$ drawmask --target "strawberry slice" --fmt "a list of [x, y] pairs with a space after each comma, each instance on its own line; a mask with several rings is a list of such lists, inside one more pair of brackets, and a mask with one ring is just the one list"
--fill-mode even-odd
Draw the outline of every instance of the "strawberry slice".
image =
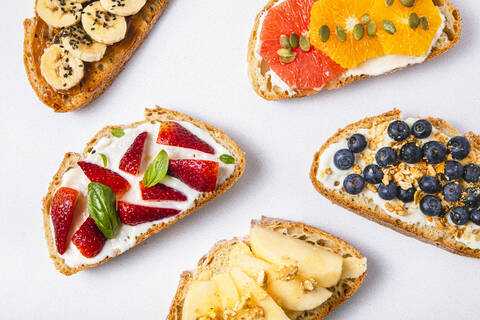
[[79, 161], [78, 164], [90, 181], [95, 182], [101, 183], [111, 188], [114, 192], [118, 198], [129, 190], [131, 186], [128, 181], [117, 173], [113, 171], [91, 163], [83, 161]]
[[139, 171], [140, 164], [142, 157], [145, 141], [148, 135], [148, 132], [142, 132], [137, 136], [132, 144], [125, 153], [121, 160], [119, 165], [119, 169], [125, 172], [129, 173], [133, 175], [137, 175]]
[[97, 226], [94, 220], [90, 217], [88, 217], [78, 230], [74, 234], [72, 238], [72, 243], [78, 248], [82, 255], [88, 258], [92, 258], [96, 256], [102, 249], [106, 240], [104, 236]]
[[181, 125], [176, 122], [170, 121], [165, 121], [167, 122], [162, 122], [157, 139], [157, 143], [160, 144], [175, 146], [193, 149], [201, 151], [206, 153], [213, 154], [215, 153], [214, 149], [209, 145], [205, 142], [193, 134]]
[[168, 174], [177, 178], [195, 190], [202, 192], [208, 192], [216, 190], [216, 184], [218, 175], [219, 163], [214, 161], [187, 159], [182, 159], [180, 160], [170, 160], [169, 165]]
[[144, 223], [159, 220], [168, 217], [174, 216], [178, 214], [181, 210], [166, 208], [160, 208], [150, 207], [128, 203], [123, 201], [118, 201], [118, 211], [120, 219], [125, 224], [133, 226]]
[[59, 254], [64, 254], [67, 246], [67, 237], [69, 233], [73, 217], [75, 206], [78, 199], [79, 192], [74, 189], [66, 187], [61, 187], [56, 191], [51, 204], [51, 214], [55, 237], [56, 248]]
[[186, 201], [187, 197], [181, 192], [175, 189], [160, 183], [152, 187], [145, 188], [141, 180], [139, 184], [142, 195], [142, 200], [152, 200], [159, 201], [163, 200], [182, 201]]

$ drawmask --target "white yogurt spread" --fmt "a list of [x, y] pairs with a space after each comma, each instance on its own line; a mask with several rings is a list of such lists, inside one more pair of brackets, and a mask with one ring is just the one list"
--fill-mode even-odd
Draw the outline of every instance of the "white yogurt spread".
[[[341, 170], [336, 167], [333, 161], [334, 154], [339, 150], [347, 148], [347, 141], [345, 140], [340, 142], [333, 144], [324, 150], [318, 161], [318, 169], [316, 178], [328, 189], [333, 190], [337, 190], [342, 188], [345, 177], [353, 173], [353, 168], [346, 170]], [[386, 209], [386, 204], [390, 202], [379, 197], [378, 193], [373, 192], [366, 188], [362, 192], [363, 195], [369, 198], [387, 214], [406, 223], [422, 226], [435, 226], [433, 219], [429, 220], [421, 211], [419, 207], [412, 202], [404, 205], [409, 214], [405, 216], [401, 216]], [[388, 135], [386, 131], [388, 123], [372, 129], [361, 129], [356, 132], [365, 136], [368, 142], [375, 136], [381, 134], [383, 137], [379, 140], [380, 142], [375, 150], [368, 149], [368, 151], [374, 152], [393, 141]], [[480, 241], [476, 240], [474, 235], [468, 236], [471, 231], [480, 228], [471, 222], [467, 223], [463, 238], [457, 238], [458, 241], [463, 243], [473, 249], [480, 249]], [[433, 126], [431, 135], [427, 138], [421, 140], [424, 143], [436, 140], [435, 135], [444, 135]], [[355, 154], [355, 162], [363, 169], [366, 165], [365, 161]], [[409, 118], [404, 120], [411, 127], [418, 118]], [[330, 168], [332, 174], [322, 174], [328, 168]], [[453, 223], [448, 216], [449, 223], [453, 226]]]
[[[152, 159], [163, 149], [168, 153], [170, 159], [190, 159], [209, 160], [219, 162], [217, 185], [222, 183], [231, 176], [235, 168], [235, 164], [226, 164], [218, 160], [221, 154], [231, 154], [228, 150], [216, 142], [207, 131], [197, 127], [191, 123], [177, 121], [184, 127], [192, 133], [210, 145], [215, 151], [214, 155], [191, 149], [157, 144], [156, 141], [159, 130], [160, 123], [153, 124], [149, 122], [134, 128], [124, 129], [125, 134], [122, 138], [110, 137], [102, 137], [94, 147], [95, 153], [89, 153], [84, 161], [93, 163], [103, 167], [103, 162], [98, 153], [106, 154], [107, 160], [107, 168], [112, 170], [119, 174], [130, 183], [131, 188], [120, 200], [135, 204], [153, 207], [173, 208], [184, 211], [193, 207], [195, 200], [202, 194], [175, 178], [167, 176], [161, 183], [178, 190], [185, 194], [187, 201], [143, 201], [139, 185], [145, 171]], [[134, 226], [122, 224], [115, 237], [106, 241], [104, 246], [99, 254], [92, 258], [85, 258], [70, 240], [74, 232], [78, 229], [88, 216], [86, 194], [87, 196], [87, 187], [90, 182], [79, 166], [75, 166], [64, 174], [61, 186], [75, 189], [80, 192], [71, 228], [66, 252], [61, 256], [69, 267], [75, 267], [97, 263], [108, 257], [112, 257], [118, 253], [124, 252], [136, 244], [136, 237], [146, 232], [153, 226], [170, 221], [173, 217], [163, 219]], [[119, 169], [120, 160], [138, 135], [145, 131], [149, 132], [145, 144], [141, 165], [137, 177]]]

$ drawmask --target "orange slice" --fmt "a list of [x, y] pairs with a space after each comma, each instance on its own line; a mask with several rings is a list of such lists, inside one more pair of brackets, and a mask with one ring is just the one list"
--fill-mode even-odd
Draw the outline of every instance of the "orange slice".
[[[355, 39], [353, 31], [355, 26], [361, 23], [362, 16], [366, 14], [370, 14], [375, 0], [320, 0], [312, 5], [310, 20], [310, 42], [317, 48], [325, 53], [344, 68], [352, 68], [369, 59], [383, 55], [383, 48], [377, 36], [369, 37], [364, 27], [364, 36], [359, 40]], [[325, 42], [320, 39], [319, 31], [324, 25], [328, 27], [330, 32], [330, 37]], [[346, 31], [346, 40], [343, 42], [338, 39], [335, 32], [337, 25]], [[377, 32], [380, 26], [377, 21]]]

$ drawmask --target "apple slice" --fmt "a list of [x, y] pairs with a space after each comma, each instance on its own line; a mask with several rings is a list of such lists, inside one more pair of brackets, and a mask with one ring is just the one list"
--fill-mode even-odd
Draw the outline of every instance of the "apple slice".
[[342, 271], [343, 258], [339, 255], [322, 248], [312, 245], [302, 240], [289, 237], [269, 229], [261, 227], [257, 225], [253, 225], [250, 232], [250, 241], [252, 252], [258, 257], [275, 265], [294, 265], [298, 267], [299, 275], [305, 279], [314, 279], [320, 287], [328, 288], [337, 284], [341, 277]]
[[218, 311], [222, 308], [218, 295], [218, 291], [216, 283], [210, 280], [206, 281], [195, 280], [190, 285], [187, 291], [184, 302], [182, 312], [182, 320], [196, 320], [211, 313], [212, 311]]
[[232, 310], [236, 306], [240, 299], [238, 292], [236, 288], [235, 284], [231, 278], [227, 273], [222, 273], [213, 277], [212, 279], [216, 284], [220, 297], [223, 310]]

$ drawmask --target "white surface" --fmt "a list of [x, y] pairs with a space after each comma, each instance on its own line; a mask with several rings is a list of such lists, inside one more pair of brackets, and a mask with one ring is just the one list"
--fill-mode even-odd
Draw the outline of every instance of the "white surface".
[[[405, 109], [408, 115], [434, 115], [447, 119], [462, 131], [479, 131], [480, 103], [478, 76], [480, 69], [479, 6], [476, 0], [452, 0], [461, 10], [464, 21], [464, 31], [459, 45], [449, 53], [427, 63], [391, 75], [363, 81], [340, 89], [293, 101], [267, 102], [255, 95], [247, 78], [245, 62], [247, 41], [254, 17], [267, 1], [230, 1], [222, 6], [218, 0], [188, 1], [173, 0], [147, 40], [107, 92], [85, 109], [70, 114], [55, 114], [39, 102], [28, 84], [22, 64], [23, 18], [33, 15], [33, 0], [11, 1], [0, 26], [4, 32], [0, 78], [1, 107], [0, 112], [2, 145], [1, 162], [0, 240], [3, 244], [0, 272], [0, 319], [165, 319], [182, 270], [193, 268], [200, 257], [218, 240], [248, 233], [249, 220], [264, 215], [300, 220], [333, 233], [347, 240], [369, 258], [369, 274], [362, 288], [328, 319], [477, 319], [478, 315], [479, 260], [457, 256], [407, 237], [368, 221], [328, 202], [313, 189], [307, 174], [313, 155], [323, 142], [339, 128], [368, 115], [374, 115], [395, 106]], [[69, 277], [59, 274], [49, 259], [43, 235], [40, 202], [65, 152], [82, 150], [85, 143], [104, 125], [127, 123], [143, 119], [143, 108], [155, 104], [176, 109], [219, 127], [232, 137], [247, 154], [247, 169], [242, 179], [227, 193], [189, 217], [107, 264]]]

